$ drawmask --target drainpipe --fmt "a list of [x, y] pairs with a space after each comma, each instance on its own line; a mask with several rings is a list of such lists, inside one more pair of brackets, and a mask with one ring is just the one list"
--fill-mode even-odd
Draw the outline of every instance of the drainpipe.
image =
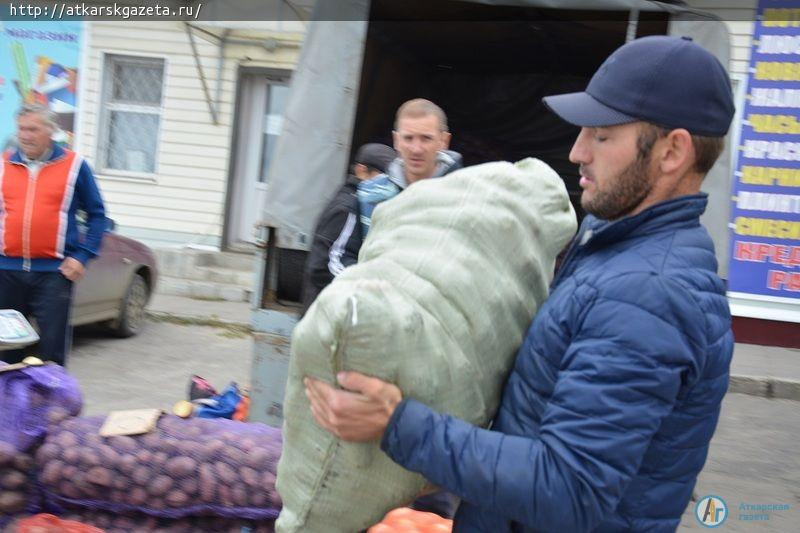
[[636, 38], [638, 28], [639, 14], [640, 13], [639, 9], [632, 9], [629, 14], [626, 37], [626, 43], [630, 42]]

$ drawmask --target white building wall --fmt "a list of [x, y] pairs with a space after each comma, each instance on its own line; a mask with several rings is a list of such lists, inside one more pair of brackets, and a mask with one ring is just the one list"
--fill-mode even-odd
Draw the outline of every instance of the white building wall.
[[[144, 22], [96, 21], [87, 24], [88, 46], [81, 81], [83, 88], [80, 118], [81, 133], [77, 148], [93, 165], [110, 216], [117, 222], [120, 233], [137, 238], [154, 245], [174, 245], [197, 244], [219, 246], [222, 234], [229, 169], [238, 72], [240, 65], [294, 70], [303, 33], [258, 32], [263, 37], [274, 35], [282, 41], [297, 44], [270, 52], [258, 45], [227, 45], [225, 50], [217, 110], [218, 124], [213, 123], [184, 23], [148, 21]], [[121, 172], [103, 172], [98, 166], [98, 146], [100, 139], [104, 54], [113, 54], [161, 58], [165, 60], [163, 96], [156, 171], [151, 177]], [[212, 100], [217, 94], [218, 62], [219, 46], [195, 34], [195, 41]]]

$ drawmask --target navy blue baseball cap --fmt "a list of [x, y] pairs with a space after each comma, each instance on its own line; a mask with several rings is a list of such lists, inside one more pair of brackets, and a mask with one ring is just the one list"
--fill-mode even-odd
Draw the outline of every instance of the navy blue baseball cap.
[[605, 61], [591, 79], [585, 92], [572, 93], [543, 97], [545, 104], [567, 122], [584, 127], [612, 126], [637, 121], [645, 121], [669, 128], [683, 128], [693, 134], [720, 138], [727, 133], [734, 114], [733, 96], [727, 72], [715, 56], [686, 37], [650, 36], [631, 41], [614, 51]]

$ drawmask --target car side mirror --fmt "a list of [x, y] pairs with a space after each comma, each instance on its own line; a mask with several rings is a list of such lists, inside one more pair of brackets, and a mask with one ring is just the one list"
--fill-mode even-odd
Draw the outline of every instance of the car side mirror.
[[107, 232], [111, 232], [115, 231], [116, 227], [116, 224], [114, 220], [108, 217], [107, 216], [105, 220], [106, 222], [106, 226], [105, 231]]

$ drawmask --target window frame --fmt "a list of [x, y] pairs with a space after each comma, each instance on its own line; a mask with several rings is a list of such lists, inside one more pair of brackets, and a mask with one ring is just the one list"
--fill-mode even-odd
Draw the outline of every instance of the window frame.
[[[98, 174], [108, 177], [155, 182], [158, 176], [165, 109], [168, 69], [168, 58], [163, 55], [114, 51], [107, 50], [102, 52], [100, 60], [102, 65], [101, 69], [100, 92], [96, 140], [96, 147]], [[155, 150], [153, 156], [154, 168], [152, 172], [142, 172], [131, 170], [108, 168], [108, 152], [111, 114], [115, 111], [139, 113], [157, 115], [159, 119], [155, 140]], [[161, 100], [158, 105], [116, 102], [112, 100], [113, 82], [113, 67], [119, 62], [131, 64], [152, 65], [160, 60], [162, 68]]]

